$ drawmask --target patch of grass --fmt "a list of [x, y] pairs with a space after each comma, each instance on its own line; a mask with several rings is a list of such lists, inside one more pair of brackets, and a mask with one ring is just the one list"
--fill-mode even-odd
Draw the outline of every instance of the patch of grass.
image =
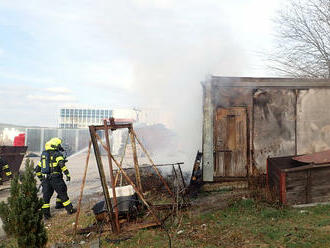
[[[326, 247], [330, 247], [330, 206], [325, 205], [301, 209], [274, 206], [263, 201], [262, 202], [250, 199], [231, 200], [225, 209], [203, 212], [199, 211], [197, 207], [193, 207], [188, 211], [182, 213], [175, 219], [169, 218], [165, 225], [168, 230], [171, 237], [172, 247], [194, 247], [198, 248], [231, 247], [289, 247], [293, 248]], [[118, 236], [110, 233], [103, 233], [101, 236], [101, 247], [105, 248], [109, 247], [128, 248], [142, 247], [155, 248], [168, 247], [168, 237], [165, 231], [160, 228], [154, 228], [152, 229], [142, 230], [126, 233], [122, 233]], [[71, 243], [72, 239], [72, 222], [74, 222], [74, 216], [68, 216], [64, 213], [59, 213], [54, 220], [47, 224], [51, 224], [48, 229], [50, 241], [48, 245], [58, 242], [64, 242]], [[87, 211], [81, 211], [80, 227], [84, 227], [90, 224], [94, 221], [94, 215]], [[88, 242], [97, 238], [97, 234], [93, 234], [88, 238], [81, 236], [77, 238], [88, 243], [80, 247], [90, 247]], [[119, 240], [124, 237], [132, 237], [124, 241]], [[208, 194], [206, 199], [210, 200], [210, 194]], [[202, 204], [208, 204], [207, 201]]]

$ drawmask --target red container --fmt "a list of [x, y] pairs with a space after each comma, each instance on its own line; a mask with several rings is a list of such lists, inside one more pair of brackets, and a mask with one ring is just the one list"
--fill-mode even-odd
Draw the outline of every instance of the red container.
[[14, 140], [13, 145], [16, 146], [24, 146], [25, 144], [25, 133], [22, 133], [20, 134], [14, 138]]

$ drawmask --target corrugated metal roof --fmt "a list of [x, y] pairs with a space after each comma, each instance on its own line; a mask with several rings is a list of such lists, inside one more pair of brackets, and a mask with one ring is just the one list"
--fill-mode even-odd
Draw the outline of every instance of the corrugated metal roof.
[[318, 164], [323, 164], [330, 163], [330, 150], [325, 150], [327, 151], [317, 152], [315, 153], [298, 156], [291, 158], [293, 159], [300, 162]]

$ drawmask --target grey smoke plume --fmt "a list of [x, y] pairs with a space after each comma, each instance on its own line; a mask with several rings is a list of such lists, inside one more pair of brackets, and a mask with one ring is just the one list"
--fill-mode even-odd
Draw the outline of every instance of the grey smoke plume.
[[141, 1], [145, 4], [136, 4], [130, 9], [124, 4], [119, 4], [114, 12], [108, 5], [109, 16], [112, 16], [108, 24], [103, 26], [105, 32], [125, 54], [129, 58], [133, 71], [134, 82], [132, 86], [133, 91], [137, 92], [140, 106], [154, 107], [164, 111], [164, 118], [167, 123], [169, 118], [170, 125], [180, 137], [180, 146], [183, 152], [177, 157], [185, 161], [185, 170], [190, 170], [192, 166], [197, 150], [201, 150], [202, 124], [202, 88], [200, 83], [209, 73], [223, 75], [238, 75], [240, 70], [238, 61], [243, 59], [243, 54], [223, 22], [220, 6], [213, 1], [180, 1], [180, 3], [172, 1], [157, 5], [151, 1]]

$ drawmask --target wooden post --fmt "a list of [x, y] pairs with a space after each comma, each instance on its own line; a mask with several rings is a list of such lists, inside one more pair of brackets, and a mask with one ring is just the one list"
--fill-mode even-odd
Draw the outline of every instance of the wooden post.
[[311, 175], [312, 171], [313, 170], [309, 169], [305, 172], [307, 173], [306, 188], [306, 204], [311, 203], [311, 183], [312, 179]]
[[177, 163], [178, 167], [180, 173], [184, 188], [185, 191], [186, 189], [186, 185], [184, 177], [182, 171], [180, 164], [181, 163]]
[[85, 166], [84, 173], [81, 186], [79, 199], [78, 202], [76, 217], [74, 225], [74, 237], [76, 234], [78, 224], [80, 211], [82, 198], [83, 194], [83, 192], [85, 184], [87, 172], [90, 155], [91, 145], [92, 144], [91, 141], [89, 141], [87, 157], [86, 156], [86, 161]]
[[112, 187], [113, 200], [115, 213], [115, 221], [118, 234], [120, 232], [119, 217], [119, 212], [117, 202], [116, 191], [115, 178], [113, 174], [113, 169], [112, 162], [110, 154], [111, 148], [110, 149], [109, 131], [107, 123], [106, 119], [105, 121], [104, 119], [105, 136], [107, 147], [106, 148], [108, 158], [110, 174], [110, 178]]
[[141, 182], [140, 173], [138, 162], [136, 146], [135, 139], [135, 137], [133, 133], [133, 129], [131, 128], [130, 127], [129, 132], [131, 143], [133, 153], [133, 157], [135, 170], [136, 182], [138, 187], [141, 192], [143, 192], [142, 186]]
[[282, 204], [286, 204], [287, 203], [286, 198], [286, 173], [282, 171], [280, 171], [280, 200]]
[[114, 183], [116, 187], [120, 174], [120, 170], [119, 170], [117, 171], [116, 172], [115, 179], [115, 183]]
[[152, 160], [149, 154], [136, 135], [137, 134], [133, 131], [135, 130], [131, 130], [131, 131], [134, 135], [135, 138], [138, 142], [144, 152], [147, 156], [149, 160], [152, 165], [152, 166], [161, 180], [162, 182], [165, 186], [172, 197], [175, 197], [173, 193], [170, 189], [168, 185], [164, 179], [159, 172], [159, 171]]
[[96, 139], [97, 134], [94, 126], [89, 126], [89, 129], [96, 159], [97, 164], [100, 177], [104, 195], [108, 213], [110, 221], [110, 226], [112, 231], [115, 232], [117, 231], [116, 226], [114, 222], [115, 217], [113, 211], [111, 202], [107, 185], [104, 170], [103, 164], [101, 158], [100, 149], [99, 151], [98, 143]]

